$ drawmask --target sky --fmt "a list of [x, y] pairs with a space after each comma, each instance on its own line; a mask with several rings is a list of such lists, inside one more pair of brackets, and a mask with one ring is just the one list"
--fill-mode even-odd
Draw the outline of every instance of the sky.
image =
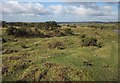
[[0, 15], [2, 15], [0, 19], [5, 21], [12, 22], [42, 22], [49, 21], [53, 20], [59, 22], [78, 22], [95, 21], [100, 21], [105, 22], [114, 21], [118, 21], [118, 0], [111, 0], [111, 2], [108, 2], [108, 0], [104, 0], [100, 1], [100, 2], [96, 0], [92, 0], [91, 2], [87, 0], [82, 1], [72, 0], [51, 0], [53, 1], [49, 0], [3, 0], [5, 1], [0, 1], [0, 4], [2, 4], [2, 7], [0, 7]]

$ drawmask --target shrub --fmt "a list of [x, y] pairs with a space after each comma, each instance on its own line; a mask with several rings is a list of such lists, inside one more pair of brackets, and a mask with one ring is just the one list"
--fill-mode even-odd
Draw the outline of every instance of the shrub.
[[97, 42], [97, 47], [101, 48], [103, 45], [101, 42]]
[[58, 29], [54, 30], [56, 35], [56, 36], [60, 37], [61, 36], [66, 36], [67, 35], [63, 30]]
[[61, 31], [62, 32], [58, 32], [60, 33], [56, 36], [67, 36], [67, 34], [66, 33]]
[[26, 30], [27, 29], [20, 28], [15, 30], [17, 31], [13, 33], [15, 34], [14, 35], [18, 37], [21, 36], [19, 37], [23, 36], [25, 37], [30, 35], [29, 34]]
[[16, 30], [17, 29], [12, 26], [9, 27], [9, 29], [8, 27], [6, 31], [8, 35], [14, 35], [14, 33]]
[[44, 26], [46, 30], [54, 30], [58, 27], [61, 27], [56, 23], [58, 22], [52, 21], [48, 21], [44, 23]]
[[68, 28], [64, 29], [64, 30], [67, 35], [73, 35], [73, 30], [72, 32], [71, 28]]
[[79, 37], [81, 38], [85, 38], [86, 36], [86, 34], [83, 34]]
[[74, 24], [75, 25], [69, 25], [68, 23], [67, 27], [76, 28], [78, 27]]
[[45, 31], [45, 33], [44, 33], [46, 37], [58, 37], [62, 36], [73, 35], [73, 31], [71, 29], [67, 28], [68, 29], [56, 29], [52, 31]]
[[65, 47], [64, 43], [59, 41], [51, 41], [53, 42], [48, 42], [48, 48], [53, 49], [64, 49]]
[[44, 34], [42, 33], [37, 29], [34, 30], [36, 31], [34, 31], [27, 29], [23, 28], [19, 28], [9, 27], [6, 31], [8, 35], [13, 35], [17, 37], [44, 37]]
[[102, 45], [99, 41], [98, 43], [98, 39], [93, 37], [86, 37], [82, 39], [82, 46], [93, 46], [102, 47]]
[[70, 25], [68, 24], [65, 26], [70, 27]]
[[50, 31], [48, 32], [47, 33], [47, 37], [54, 37], [58, 34], [54, 33], [56, 32]]
[[76, 25], [72, 25], [69, 27], [73, 28], [77, 28], [77, 26]]
[[29, 33], [25, 30], [27, 29], [22, 28], [18, 28], [18, 29], [12, 26], [8, 28], [7, 29], [6, 31], [8, 35], [21, 36], [27, 36], [28, 34]]

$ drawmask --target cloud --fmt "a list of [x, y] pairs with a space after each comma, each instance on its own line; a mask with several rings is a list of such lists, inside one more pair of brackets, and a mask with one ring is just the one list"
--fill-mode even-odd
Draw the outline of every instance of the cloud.
[[[70, 8], [70, 12], [73, 14], [82, 15], [99, 15], [100, 13], [100, 11], [99, 10], [95, 11], [97, 10], [91, 8], [87, 8], [83, 5], [78, 6], [80, 7], [72, 6]], [[73, 12], [71, 12], [71, 11], [72, 11]]]
[[51, 8], [49, 9], [53, 11], [53, 14], [60, 14], [64, 13], [64, 7], [61, 5], [52, 5], [48, 8]]
[[72, 14], [77, 15], [81, 15], [96, 16], [108, 16], [117, 15], [117, 14], [112, 7], [113, 6], [108, 5], [100, 6], [96, 5], [96, 3], [94, 2], [90, 3], [84, 2], [80, 2], [82, 3], [67, 3], [67, 5], [62, 6], [64, 5], [53, 5], [49, 7], [50, 9], [48, 10], [51, 10], [53, 14], [71, 14], [74, 15]]
[[109, 16], [116, 15], [116, 14], [113, 10], [111, 6], [106, 6], [100, 7], [94, 4], [90, 5], [81, 4], [78, 6], [68, 6], [67, 9], [66, 9], [68, 14], [73, 14], [82, 15], [95, 16]]
[[48, 10], [44, 8], [44, 6], [42, 4], [38, 3], [22, 3], [15, 1], [9, 1], [7, 2], [3, 2], [2, 11], [3, 14], [44, 14], [48, 13]]
[[91, 4], [86, 2], [85, 4], [85, 2], [77, 3], [67, 3], [70, 5], [64, 5], [64, 6], [60, 4], [56, 4], [58, 5], [54, 4], [50, 5], [46, 8], [45, 6], [44, 8], [44, 5], [40, 3], [30, 3], [32, 2], [26, 3], [22, 3], [15, 1], [9, 1], [7, 2], [3, 2], [2, 13], [5, 14], [31, 14], [42, 15], [57, 14], [70, 14], [85, 15], [93, 15], [97, 16], [110, 15], [115, 15], [114, 11], [112, 10], [112, 6], [108, 5], [102, 6], [104, 7], [99, 7], [94, 1], [94, 3], [92, 2]]
[[112, 10], [112, 7], [111, 6], [107, 6], [107, 5], [103, 7], [104, 9], [110, 11], [108, 10]]
[[103, 4], [101, 5], [99, 4], [98, 6], [98, 2], [96, 5], [96, 2], [90, 2], [92, 3], [84, 2], [73, 2], [69, 3], [71, 2], [57, 3], [50, 3], [50, 2], [46, 4], [47, 3], [42, 3], [36, 2], [34, 3], [30, 2], [26, 2], [10, 1], [6, 1], [8, 2], [3, 2], [2, 8], [0, 7], [1, 11], [2, 9], [3, 18], [12, 20], [12, 18], [14, 18], [13, 20], [19, 19], [20, 20], [25, 19], [23, 20], [28, 19], [32, 21], [33, 20], [40, 20], [38, 19], [45, 20], [53, 19], [51, 20], [58, 19], [56, 20], [60, 19], [60, 21], [64, 21], [65, 18], [66, 22], [68, 20], [75, 20], [79, 21], [79, 19], [83, 19], [82, 20], [86, 19], [91, 20], [96, 20], [94, 19], [98, 20], [98, 18], [100, 19], [104, 19], [108, 20], [113, 19], [115, 20], [117, 18], [113, 18], [117, 16], [117, 13], [114, 8], [112, 4], [114, 3], [106, 4], [105, 2], [103, 6]]

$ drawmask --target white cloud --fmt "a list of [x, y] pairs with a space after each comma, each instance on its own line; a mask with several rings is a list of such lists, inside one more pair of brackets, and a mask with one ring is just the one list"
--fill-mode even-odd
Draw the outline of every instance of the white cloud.
[[37, 16], [34, 14], [23, 14], [25, 13], [21, 14], [23, 16]]
[[113, 16], [117, 15], [117, 12], [114, 11], [112, 7], [113, 6], [107, 5], [104, 6], [100, 9], [103, 15], [106, 16]]
[[87, 8], [83, 5], [78, 6], [80, 7], [72, 6], [71, 5], [70, 10], [72, 10], [72, 12], [70, 11], [72, 14], [85, 15], [99, 15], [100, 13], [100, 11], [98, 10], [96, 10], [92, 8]]
[[52, 5], [48, 8], [51, 8], [49, 9], [53, 11], [53, 14], [60, 14], [64, 13], [64, 9], [65, 10], [63, 6], [61, 5]]
[[[75, 20], [78, 20], [82, 18], [82, 20], [87, 19], [95, 18], [93, 20], [95, 19], [98, 20], [97, 17], [98, 15], [99, 19], [108, 19], [108, 21], [110, 17], [110, 19], [114, 19], [114, 16], [117, 16], [117, 12], [115, 12], [113, 6], [108, 4], [102, 6], [98, 5], [95, 3], [88, 3], [84, 2], [78, 3], [68, 3], [60, 4], [62, 3], [53, 4], [55, 3], [51, 4], [48, 4], [47, 6], [44, 4], [37, 2], [36, 3], [28, 2], [27, 3], [14, 1], [6, 1], [8, 2], [3, 2], [2, 11], [3, 14], [8, 14], [8, 17], [12, 20], [13, 17], [15, 17], [14, 20], [18, 19], [16, 14], [20, 14], [18, 16], [20, 17], [19, 20], [26, 19], [30, 19], [30, 17], [32, 21], [32, 17], [34, 17], [33, 20], [41, 18], [39, 19], [43, 20], [45, 19], [49, 18], [47, 19], [52, 19], [54, 20], [55, 18], [58, 19], [62, 19], [66, 18], [64, 19], [70, 20], [71, 18], [71, 20], [75, 18]], [[64, 18], [66, 17], [64, 16], [69, 16], [69, 19], [68, 17]], [[7, 16], [5, 15], [2, 16], [5, 18], [4, 16]], [[56, 15], [58, 17], [55, 17]], [[0, 8], [1, 10], [1, 6]], [[109, 17], [106, 17], [107, 16]], [[6, 18], [7, 20], [7, 17]], [[42, 18], [43, 17], [45, 18]], [[103, 18], [100, 18], [101, 17]]]
[[60, 4], [55, 5], [51, 5], [46, 8], [40, 3], [31, 3], [33, 2], [26, 3], [22, 3], [15, 1], [10, 1], [6, 2], [3, 2], [2, 12], [6, 14], [36, 14], [37, 17], [37, 15], [41, 15], [56, 14], [70, 14], [85, 15], [91, 15], [100, 16], [104, 15], [102, 16], [107, 15], [113, 15], [117, 14], [115, 13], [110, 5], [106, 5], [102, 7], [100, 7], [94, 3], [90, 4], [86, 3], [82, 3], [77, 5], [73, 4], [75, 5], [70, 4], [72, 5], [67, 5], [65, 6], [64, 4], [64, 6]]
[[44, 6], [39, 3], [22, 3], [15, 1], [9, 1], [7, 2], [3, 2], [3, 5], [2, 10], [3, 14], [6, 13], [10, 14], [8, 13], [15, 14], [21, 14], [23, 13], [30, 14], [28, 13], [33, 14], [44, 14], [48, 12], [44, 7]]
[[96, 16], [107, 16], [116, 15], [116, 11], [115, 13], [114, 10], [113, 11], [112, 6], [106, 5], [102, 7], [101, 5], [101, 7], [97, 5], [94, 3], [90, 4], [86, 3], [80, 3], [82, 4], [73, 5], [73, 4], [65, 6], [59, 5], [54, 5], [50, 6], [50, 7], [49, 11], [50, 9], [53, 13], [54, 14], [68, 14], [81, 15]]
[[79, 6], [81, 7], [71, 6], [71, 10], [74, 10], [72, 12], [73, 14], [77, 14], [86, 15], [86, 9], [82, 6], [84, 5]]
[[103, 7], [104, 9], [110, 11], [108, 10], [112, 10], [112, 7], [107, 5]]

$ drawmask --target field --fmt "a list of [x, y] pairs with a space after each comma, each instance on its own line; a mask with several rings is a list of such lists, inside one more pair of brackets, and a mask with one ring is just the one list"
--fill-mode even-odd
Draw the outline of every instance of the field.
[[[71, 35], [56, 37], [58, 36], [52, 37], [44, 37], [46, 38], [38, 37], [14, 37], [13, 35], [9, 35], [5, 32], [7, 28], [1, 28], [2, 32], [2, 37], [6, 39], [2, 46], [2, 75], [2, 80], [5, 81], [113, 81], [118, 80], [118, 33], [113, 30], [117, 30], [114, 27], [110, 28], [92, 28], [88, 26], [77, 24], [76, 23], [76, 27], [74, 27], [66, 26], [65, 24], [61, 24], [61, 29], [70, 28], [74, 34], [75, 35]], [[93, 37], [97, 39], [97, 45], [88, 45], [84, 46], [82, 42], [83, 39], [84, 41], [84, 38], [91, 38]], [[113, 24], [100, 24], [100, 26], [110, 26]]]

